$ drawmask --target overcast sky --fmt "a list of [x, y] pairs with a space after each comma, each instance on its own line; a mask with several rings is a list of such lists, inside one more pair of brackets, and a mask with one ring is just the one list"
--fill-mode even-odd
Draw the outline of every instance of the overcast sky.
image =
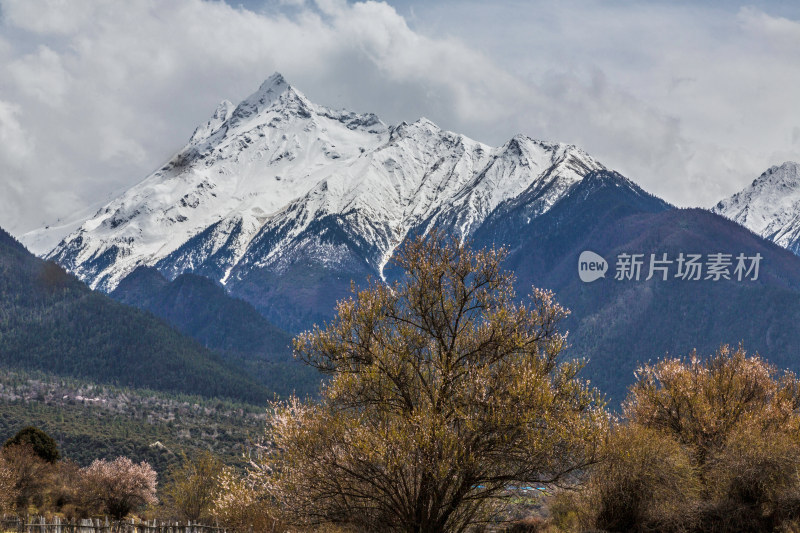
[[16, 234], [73, 217], [140, 181], [169, 158], [224, 98], [238, 103], [275, 70], [316, 103], [378, 114], [386, 122], [412, 121], [424, 115], [443, 127], [498, 146], [518, 132], [539, 139], [574, 143], [655, 194], [680, 206], [709, 206], [743, 187], [770, 166], [788, 160], [800, 161], [800, 2], [622, 1], [427, 1], [365, 2], [282, 0], [219, 3], [199, 0], [0, 0], [0, 226]]

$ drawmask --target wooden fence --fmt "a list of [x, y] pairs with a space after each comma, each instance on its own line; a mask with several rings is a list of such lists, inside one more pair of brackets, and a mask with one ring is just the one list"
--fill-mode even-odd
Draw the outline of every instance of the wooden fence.
[[87, 519], [68, 521], [55, 517], [48, 519], [42, 516], [30, 516], [23, 520], [18, 517], [4, 517], [0, 522], [0, 528], [4, 532], [15, 531], [19, 533], [234, 533], [229, 529], [198, 524], [165, 521], [135, 521], [135, 520], [116, 522], [109, 521], [107, 517], [103, 520], [97, 519]]

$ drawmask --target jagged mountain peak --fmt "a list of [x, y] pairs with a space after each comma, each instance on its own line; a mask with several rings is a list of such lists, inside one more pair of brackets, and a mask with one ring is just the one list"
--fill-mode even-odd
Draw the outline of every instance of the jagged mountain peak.
[[613, 195], [613, 200], [609, 203], [618, 208], [623, 205], [632, 206], [643, 211], [652, 212], [671, 209], [675, 206], [645, 191], [630, 179], [615, 171], [604, 169], [590, 171], [583, 179], [572, 188], [568, 195], [580, 199], [579, 203], [592, 196], [599, 197], [603, 195]]
[[792, 161], [786, 161], [780, 165], [776, 165], [771, 167], [752, 182], [752, 187], [756, 187], [768, 185], [770, 186], [791, 187], [800, 187], [800, 164]]
[[589, 172], [604, 167], [576, 146], [538, 141], [520, 134], [496, 148], [442, 129], [426, 117], [389, 127], [373, 114], [331, 109], [311, 102], [276, 72], [238, 105], [223, 100], [208, 121], [197, 128], [186, 146], [163, 167], [107, 205], [66, 238], [48, 255], [98, 289], [109, 290], [139, 265], [155, 266], [171, 280], [184, 272], [201, 273], [222, 284], [241, 283], [254, 270], [272, 269], [282, 272], [297, 260], [334, 268], [336, 264], [359, 264], [377, 275], [404, 239], [438, 225], [466, 238], [498, 207], [523, 197], [533, 216], [543, 213]]
[[638, 194], [642, 193], [647, 194], [637, 185], [633, 181], [619, 173], [612, 170], [602, 169], [590, 171], [585, 177], [580, 185], [581, 188], [589, 188], [608, 187], [612, 186], [617, 187], [623, 187], [631, 190]]
[[280, 107], [289, 112], [295, 113], [306, 119], [315, 111], [313, 104], [300, 92], [286, 82], [282, 75], [276, 73], [269, 78], [253, 93], [236, 106], [231, 116], [230, 123], [233, 128], [251, 117], [256, 117], [272, 107]]
[[219, 129], [231, 116], [235, 108], [233, 103], [226, 99], [219, 104], [215, 110], [211, 118], [204, 124], [197, 127], [190, 139], [190, 144], [196, 144], [207, 139], [211, 135]]
[[275, 72], [262, 83], [257, 90], [243, 100], [237, 107], [244, 107], [249, 105], [256, 106], [261, 109], [268, 107], [283, 98], [300, 98], [305, 100], [305, 96], [300, 93], [294, 87], [290, 85], [280, 73]]
[[266, 79], [259, 87], [258, 92], [265, 93], [280, 93], [291, 86], [289, 84], [281, 73], [276, 71]]
[[424, 117], [422, 117], [412, 122], [403, 121], [395, 126], [389, 128], [390, 136], [390, 140], [397, 140], [409, 137], [437, 137], [443, 135], [457, 136], [455, 133], [443, 131], [440, 127], [430, 120]]

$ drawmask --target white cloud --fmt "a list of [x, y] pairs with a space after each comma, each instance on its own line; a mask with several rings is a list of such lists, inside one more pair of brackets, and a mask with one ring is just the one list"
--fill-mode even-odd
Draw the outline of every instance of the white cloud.
[[17, 89], [37, 99], [43, 104], [53, 107], [61, 107], [64, 103], [63, 98], [71, 83], [70, 77], [64, 68], [61, 56], [48, 47], [43, 45], [33, 54], [28, 54], [10, 63], [7, 68], [7, 74], [17, 85]]
[[587, 1], [550, 3], [412, 2], [413, 17], [381, 2], [275, 0], [250, 10], [207, 1], [0, 0], [0, 71], [0, 133], [16, 140], [0, 150], [0, 166], [8, 170], [1, 180], [12, 185], [5, 201], [20, 208], [0, 210], [0, 226], [19, 232], [63, 218], [142, 179], [176, 151], [223, 97], [236, 101], [251, 92], [276, 69], [313, 100], [329, 106], [376, 112], [389, 123], [426, 116], [444, 127], [499, 145], [516, 133], [579, 144], [602, 161], [621, 170], [653, 192], [679, 204], [710, 205], [782, 158], [800, 159], [800, 120], [792, 89], [800, 86], [800, 67], [795, 56], [798, 23], [751, 8], [731, 11], [683, 4]]
[[795, 56], [800, 45], [800, 23], [783, 17], [774, 17], [751, 7], [743, 7], [739, 12], [739, 19], [743, 28], [764, 39], [773, 47], [785, 53]]
[[13, 220], [24, 215], [19, 200], [28, 194], [25, 180], [20, 180], [20, 170], [30, 165], [31, 157], [34, 147], [34, 142], [29, 133], [25, 131], [20, 121], [21, 107], [15, 104], [0, 100], [0, 163], [3, 169], [2, 185], [3, 193], [0, 197], [0, 212], [5, 218]]
[[[17, 38], [10, 53], [0, 58], [8, 82], [0, 85], [0, 96], [23, 110], [24, 123], [18, 123], [37, 137], [38, 157], [6, 179], [30, 184], [12, 201], [31, 206], [27, 214], [0, 213], [0, 225], [22, 231], [62, 217], [141, 178], [171, 155], [223, 97], [237, 100], [255, 89], [266, 76], [277, 70], [320, 103], [380, 112], [390, 122], [433, 114], [444, 120], [471, 113], [478, 122], [513, 110], [513, 96], [522, 92], [522, 84], [482, 55], [454, 40], [428, 38], [413, 32], [393, 8], [383, 3], [318, 2], [315, 7], [292, 6], [293, 11], [261, 14], [220, 3], [196, 0], [113, 2], [74, 2], [7, 0], [2, 3], [3, 26]], [[61, 204], [42, 211], [36, 192], [40, 183], [67, 191]]]
[[771, 15], [763, 10], [716, 2], [636, 2], [621, 0], [568, 0], [561, 2], [532, 1], [524, 6], [514, 3], [448, 2], [415, 6], [416, 20], [424, 34], [452, 34], [485, 51], [499, 66], [522, 77], [536, 97], [519, 108], [517, 125], [527, 133], [578, 143], [606, 163], [621, 170], [653, 192], [680, 205], [711, 205], [745, 185], [769, 166], [790, 159], [800, 160], [800, 148], [792, 135], [800, 120], [800, 111], [795, 94], [800, 82], [797, 38], [800, 25], [796, 20]]
[[0, 156], [4, 162], [12, 164], [11, 166], [18, 167], [25, 164], [33, 151], [33, 142], [29, 135], [23, 128], [19, 120], [19, 116], [21, 111], [20, 106], [0, 100]]
[[[18, 28], [41, 34], [60, 34], [67, 35], [78, 31], [91, 22], [94, 12], [103, 7], [100, 2], [89, 0], [39, 0], [35, 2], [28, 2], [24, 1], [5, 2], [2, 4], [3, 14], [9, 23]], [[107, 6], [109, 2], [103, 2]]]

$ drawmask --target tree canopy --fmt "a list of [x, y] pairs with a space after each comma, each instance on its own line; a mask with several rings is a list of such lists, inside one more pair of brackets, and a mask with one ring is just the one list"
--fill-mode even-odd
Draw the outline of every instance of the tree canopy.
[[149, 504], [159, 503], [156, 497], [157, 474], [148, 463], [144, 462], [137, 464], [126, 457], [119, 457], [111, 462], [101, 458], [93, 461], [91, 465], [81, 470], [81, 486], [82, 496], [91, 508], [99, 509], [118, 521], [123, 519], [128, 513]]
[[218, 495], [219, 489], [219, 479], [223, 472], [223, 463], [209, 451], [205, 450], [190, 458], [183, 454], [181, 463], [170, 469], [169, 476], [169, 481], [163, 489], [163, 493], [168, 505], [180, 518], [194, 522], [203, 519], [208, 519], [215, 499]]
[[20, 430], [12, 437], [5, 442], [4, 447], [8, 447], [18, 445], [29, 445], [34, 453], [40, 458], [50, 463], [54, 463], [60, 459], [60, 455], [56, 441], [49, 435], [40, 429], [32, 426], [28, 426]]
[[577, 377], [581, 362], [560, 360], [567, 341], [556, 325], [567, 313], [548, 292], [534, 288], [527, 304], [518, 303], [513, 288], [514, 275], [501, 269], [504, 250], [471, 250], [468, 245], [435, 234], [415, 240], [401, 251], [397, 262], [404, 275], [391, 286], [377, 281], [338, 304], [334, 321], [299, 336], [294, 343], [298, 357], [331, 376], [317, 404], [296, 399], [274, 405], [267, 436], [272, 447], [262, 466], [265, 486], [294, 522], [307, 524], [342, 523], [362, 530], [403, 531], [461, 531], [492, 516], [515, 489], [571, 481], [595, 460], [595, 451], [607, 419], [598, 393]]
[[800, 522], [800, 404], [800, 380], [790, 372], [781, 373], [759, 356], [748, 357], [741, 346], [734, 351], [723, 345], [715, 354], [704, 358], [692, 353], [687, 359], [668, 358], [640, 367], [624, 406], [624, 423], [615, 427], [605, 447], [602, 461], [594, 471], [588, 487], [589, 512], [586, 527], [614, 531], [711, 531], [726, 532], [791, 530]]

